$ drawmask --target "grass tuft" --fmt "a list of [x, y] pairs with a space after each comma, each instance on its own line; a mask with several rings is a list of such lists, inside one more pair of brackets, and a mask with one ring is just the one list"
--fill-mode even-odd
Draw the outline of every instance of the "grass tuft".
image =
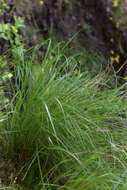
[[16, 76], [14, 96], [10, 103], [9, 111], [7, 115], [6, 121], [2, 120], [1, 125], [1, 135], [5, 130], [7, 139], [3, 144], [4, 150], [8, 160], [12, 160], [15, 164], [16, 171], [14, 175], [17, 178], [16, 183], [28, 189], [43, 190], [99, 190], [122, 190], [126, 189], [126, 171], [127, 166], [126, 157], [126, 135], [127, 131], [126, 124], [126, 118], [121, 117], [126, 115], [126, 102], [124, 101], [126, 92], [123, 87], [111, 89], [108, 85], [103, 74], [92, 78], [88, 72], [75, 73], [77, 66], [75, 63], [75, 56], [65, 57], [62, 64], [63, 56], [58, 50], [51, 59], [52, 51], [50, 42], [46, 52], [39, 64], [35, 63], [35, 51], [31, 56], [31, 60], [26, 54], [21, 60], [25, 60], [20, 64], [13, 60], [16, 65], [15, 70]]

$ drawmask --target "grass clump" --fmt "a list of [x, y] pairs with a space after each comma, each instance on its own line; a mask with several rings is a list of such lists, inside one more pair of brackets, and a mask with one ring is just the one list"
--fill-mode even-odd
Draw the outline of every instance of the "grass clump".
[[[126, 110], [126, 104], [124, 101], [125, 92], [124, 87], [112, 89], [106, 85], [103, 74], [95, 77], [91, 78], [89, 73], [75, 73], [77, 66], [75, 63], [75, 57], [65, 57], [58, 51], [51, 60], [51, 47], [49, 43], [46, 54], [42, 58], [40, 64], [35, 64], [35, 51], [30, 57], [24, 54], [19, 65], [16, 58], [12, 62], [16, 64], [15, 70], [16, 76], [15, 81], [14, 96], [10, 103], [10, 107], [7, 121], [2, 121], [1, 126], [1, 133], [6, 130], [6, 136], [7, 140], [3, 144], [4, 151], [8, 160], [12, 160], [16, 169], [13, 176], [17, 178], [16, 183], [21, 185], [21, 188], [40, 190], [94, 190], [112, 190], [122, 190], [126, 189], [126, 145], [126, 138], [125, 134], [127, 131], [125, 125], [126, 119], [121, 117]], [[60, 65], [62, 55], [65, 63]]]

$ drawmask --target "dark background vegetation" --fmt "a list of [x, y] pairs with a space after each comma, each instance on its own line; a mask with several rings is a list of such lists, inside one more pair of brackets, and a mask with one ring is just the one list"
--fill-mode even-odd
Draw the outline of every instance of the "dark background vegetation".
[[[26, 0], [21, 1], [17, 0], [18, 1], [9, 1], [9, 7], [5, 12], [4, 16], [2, 16], [0, 20], [6, 22], [13, 22], [13, 16], [16, 15], [21, 16], [25, 20], [26, 26], [22, 31], [23, 36], [24, 34], [24, 39], [30, 47], [32, 44], [37, 44], [42, 36], [45, 40], [51, 36], [60, 40], [68, 40], [73, 38], [72, 45], [76, 50], [81, 52], [84, 49], [92, 53], [101, 52], [104, 57], [103, 66], [105, 68], [110, 60], [111, 52], [112, 50], [114, 53], [114, 57], [120, 54], [120, 60], [118, 64], [113, 63], [115, 70], [120, 76], [125, 77], [126, 75], [126, 66], [125, 62], [126, 60], [127, 40], [126, 33], [126, 29], [125, 24], [117, 28], [117, 22], [119, 22], [114, 19], [114, 15], [118, 7], [113, 7], [112, 1], [108, 0], [107, 1], [101, 0], [78, 0], [80, 1], [72, 0], [30, 0], [32, 1]], [[6, 46], [4, 42], [3, 43], [1, 38], [1, 43]]]

